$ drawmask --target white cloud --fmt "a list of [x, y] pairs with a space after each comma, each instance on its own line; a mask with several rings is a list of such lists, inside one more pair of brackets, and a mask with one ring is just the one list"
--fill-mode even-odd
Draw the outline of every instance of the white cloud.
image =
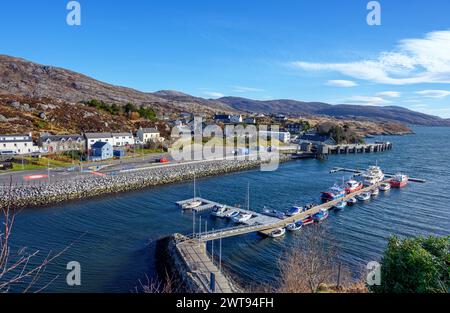
[[263, 92], [264, 90], [264, 89], [248, 87], [238, 86], [233, 86], [233, 92], [241, 93], [254, 92]]
[[401, 97], [401, 92], [391, 91], [387, 91], [383, 92], [377, 93], [377, 96], [382, 97], [397, 98]]
[[450, 95], [450, 91], [444, 90], [425, 90], [421, 91], [418, 91], [415, 93], [424, 97], [431, 98], [442, 98], [446, 97]]
[[328, 86], [341, 87], [345, 88], [358, 86], [358, 84], [352, 81], [346, 80], [329, 80], [327, 83]]
[[450, 83], [450, 30], [448, 31], [438, 31], [429, 33], [423, 38], [417, 39], [409, 39], [401, 40], [394, 50], [380, 53], [378, 57], [374, 59], [343, 63], [314, 63], [302, 61], [292, 62], [290, 66], [307, 71], [334, 71], [353, 78], [382, 84], [401, 85], [425, 83]]
[[225, 96], [225, 95], [219, 92], [204, 92], [205, 95], [212, 98], [221, 98]]
[[390, 104], [391, 102], [382, 98], [383, 97], [363, 96], [354, 96], [344, 100], [345, 103], [349, 104], [364, 105], [368, 105], [377, 106]]

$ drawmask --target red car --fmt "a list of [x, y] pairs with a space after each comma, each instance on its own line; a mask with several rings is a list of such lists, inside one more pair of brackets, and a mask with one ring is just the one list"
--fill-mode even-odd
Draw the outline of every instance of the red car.
[[169, 159], [164, 157], [163, 158], [157, 159], [157, 163], [161, 163], [166, 164], [164, 163], [169, 163]]

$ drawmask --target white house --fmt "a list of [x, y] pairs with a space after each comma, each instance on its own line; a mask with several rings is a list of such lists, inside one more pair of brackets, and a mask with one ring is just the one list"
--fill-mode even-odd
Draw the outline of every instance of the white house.
[[160, 133], [156, 128], [140, 128], [137, 132], [137, 138], [138, 136], [140, 142], [143, 143], [153, 142], [157, 142], [161, 140]]
[[259, 131], [259, 136], [270, 137], [275, 136], [280, 142], [285, 143], [289, 143], [291, 139], [291, 134], [288, 132], [281, 132], [263, 131]]
[[134, 137], [132, 133], [112, 133], [113, 141], [112, 146], [115, 147], [133, 146], [135, 143]]
[[21, 155], [34, 153], [39, 151], [38, 147], [33, 144], [31, 133], [28, 135], [0, 135], [0, 154], [11, 155], [17, 154]]
[[111, 133], [85, 133], [84, 135], [86, 139], [86, 149], [87, 151], [91, 151], [93, 145], [97, 142], [104, 142], [113, 145], [113, 137]]

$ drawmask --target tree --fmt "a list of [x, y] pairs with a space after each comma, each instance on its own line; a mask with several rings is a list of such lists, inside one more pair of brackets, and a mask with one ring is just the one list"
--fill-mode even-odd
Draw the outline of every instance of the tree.
[[124, 112], [130, 114], [128, 113], [136, 112], [137, 110], [135, 105], [131, 103], [127, 103], [124, 107]]
[[450, 261], [450, 236], [441, 238], [437, 237], [400, 239], [396, 237], [390, 238], [387, 248], [382, 258], [381, 275], [381, 286], [373, 286], [369, 289], [374, 292], [385, 293], [429, 293], [442, 292], [447, 293], [449, 289]]

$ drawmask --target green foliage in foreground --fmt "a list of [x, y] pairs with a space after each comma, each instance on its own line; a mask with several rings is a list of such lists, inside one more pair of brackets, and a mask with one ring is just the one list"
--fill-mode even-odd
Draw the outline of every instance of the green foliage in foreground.
[[425, 238], [421, 237], [402, 240], [396, 237], [392, 237], [389, 241], [388, 246], [382, 258], [381, 275], [381, 286], [376, 286], [370, 287], [370, 291], [382, 293], [446, 293], [449, 291], [450, 261], [450, 236], [446, 237], [431, 237]]

